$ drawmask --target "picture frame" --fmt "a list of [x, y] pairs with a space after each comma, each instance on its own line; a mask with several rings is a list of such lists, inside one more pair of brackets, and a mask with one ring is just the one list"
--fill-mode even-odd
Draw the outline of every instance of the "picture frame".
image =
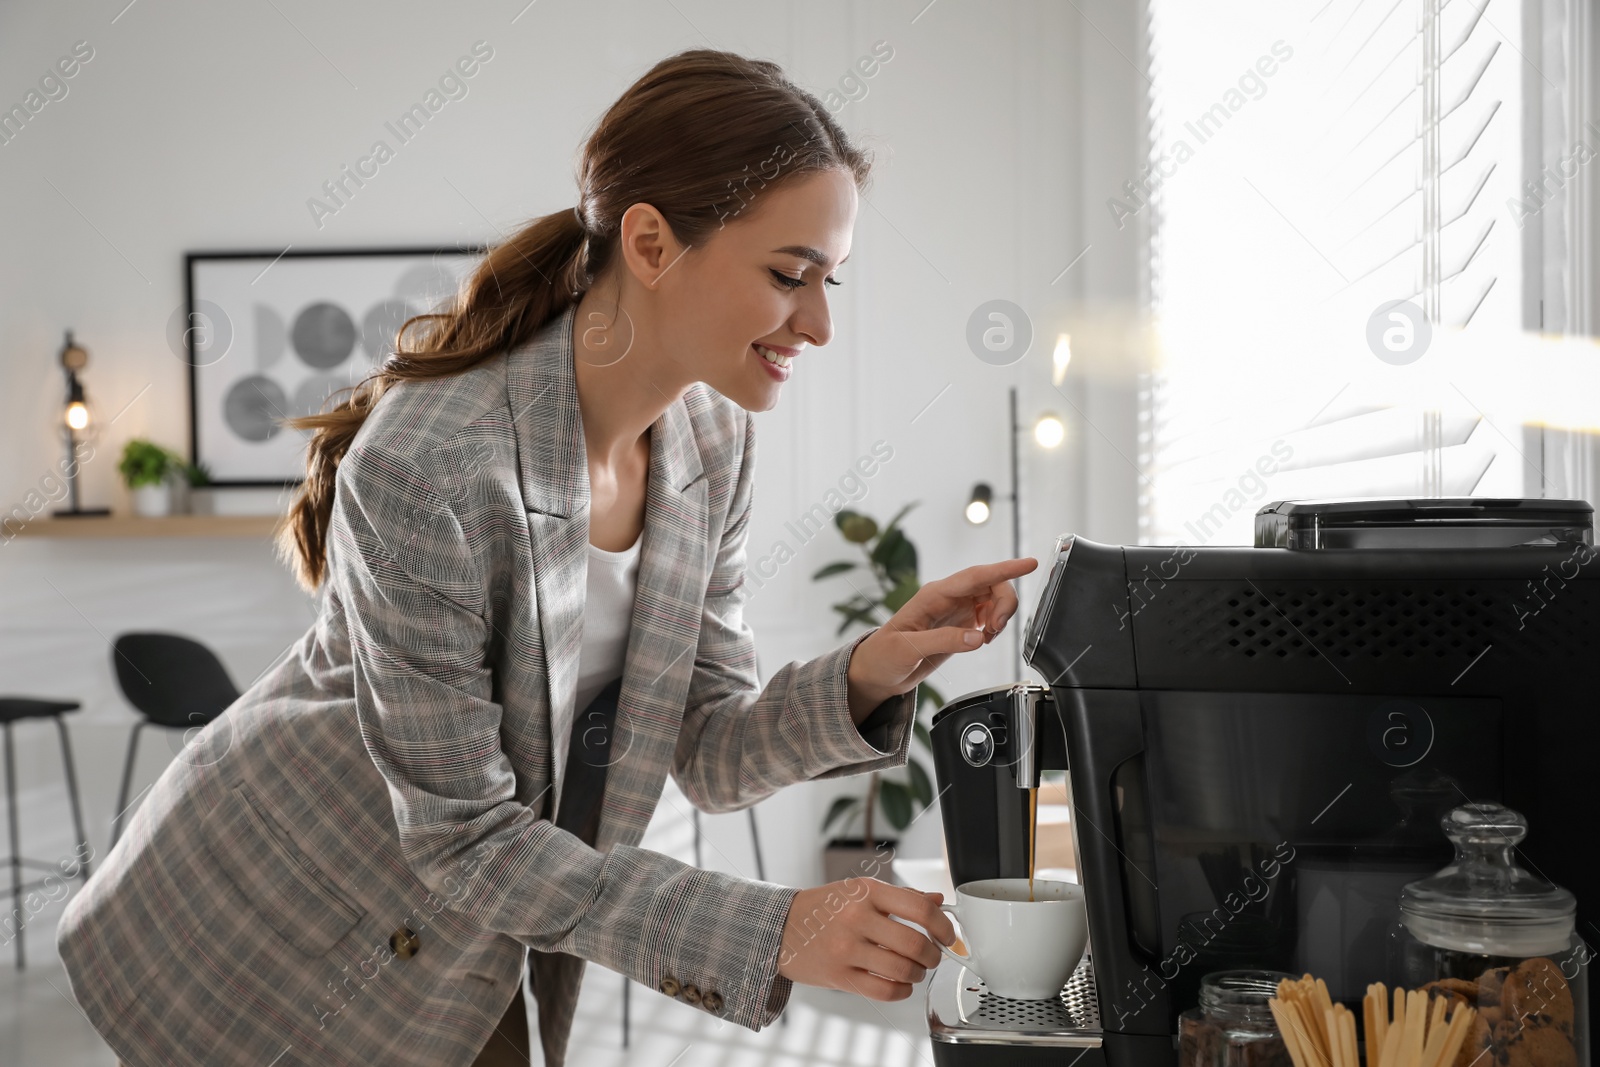
[[487, 250], [486, 246], [251, 251], [193, 251], [185, 254], [185, 319], [174, 322], [173, 350], [182, 352], [189, 368], [190, 462], [206, 466], [213, 487], [293, 487], [304, 481], [306, 446], [312, 431], [281, 426], [281, 419], [317, 413], [333, 394], [370, 376], [393, 350], [395, 334], [408, 317], [436, 310], [453, 297]]

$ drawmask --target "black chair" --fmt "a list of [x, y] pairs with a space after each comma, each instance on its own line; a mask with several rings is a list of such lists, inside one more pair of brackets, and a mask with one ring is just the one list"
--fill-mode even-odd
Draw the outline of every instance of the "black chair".
[[[16, 794], [16, 780], [12, 725], [20, 720], [50, 717], [54, 720], [58, 731], [72, 812], [80, 849], [88, 845], [82, 819], [75, 773], [67, 732], [61, 716], [80, 707], [77, 701], [58, 701], [19, 697], [0, 697], [0, 724], [3, 724], [10, 854], [5, 861], [11, 867], [13, 904], [8, 924], [15, 923], [15, 930], [9, 931], [15, 939], [17, 968], [25, 969], [24, 928], [27, 918], [21, 907], [22, 893], [47, 882], [47, 878], [24, 884], [21, 880], [22, 867], [27, 866], [59, 874], [64, 873], [60, 863], [51, 864], [23, 857], [19, 853], [19, 824]], [[86, 883], [89, 876], [89, 864], [86, 858], [79, 864], [78, 875]]]
[[241, 696], [218, 658], [201, 643], [173, 633], [139, 632], [118, 635], [113, 645], [112, 657], [118, 682], [124, 697], [145, 717], [132, 728], [111, 834], [111, 845], [115, 847], [126, 810], [140, 731], [147, 725], [186, 730], [209, 724]]

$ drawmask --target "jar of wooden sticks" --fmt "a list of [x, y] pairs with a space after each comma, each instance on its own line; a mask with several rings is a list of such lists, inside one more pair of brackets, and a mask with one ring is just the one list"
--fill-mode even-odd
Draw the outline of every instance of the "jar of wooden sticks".
[[1291, 1067], [1290, 1055], [1267, 1002], [1283, 981], [1292, 981], [1292, 975], [1266, 970], [1234, 970], [1208, 973], [1201, 978], [1198, 1006], [1179, 1015], [1179, 1067]]
[[[1296, 1067], [1363, 1067], [1423, 1067], [1453, 1067], [1459, 1060], [1478, 1014], [1472, 1006], [1423, 990], [1394, 989], [1392, 1014], [1389, 992], [1383, 982], [1369, 985], [1362, 1004], [1363, 1024], [1359, 1035], [1355, 1014], [1342, 1003], [1332, 1002], [1325, 981], [1307, 974], [1298, 980], [1281, 982], [1276, 996], [1269, 1000], [1269, 1008], [1280, 1027]], [[1500, 1067], [1499, 1062], [1490, 1062], [1484, 1067]]]

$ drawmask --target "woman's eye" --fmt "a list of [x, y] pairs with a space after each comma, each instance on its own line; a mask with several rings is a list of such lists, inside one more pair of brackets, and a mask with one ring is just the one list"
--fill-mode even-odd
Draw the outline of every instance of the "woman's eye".
[[[793, 289], [801, 287], [808, 284], [801, 279], [792, 277], [774, 269], [769, 268], [770, 272], [778, 282], [788, 288]], [[843, 283], [833, 278], [825, 278], [825, 284], [837, 286]]]

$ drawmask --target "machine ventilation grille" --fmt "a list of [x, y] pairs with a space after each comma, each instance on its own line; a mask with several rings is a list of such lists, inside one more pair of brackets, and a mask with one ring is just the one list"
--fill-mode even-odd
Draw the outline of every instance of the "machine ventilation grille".
[[[1492, 644], [1499, 653], [1543, 661], [1569, 661], [1593, 655], [1586, 646], [1596, 615], [1595, 599], [1585, 583], [1567, 584], [1553, 578], [1546, 583], [1486, 581], [1445, 586], [1411, 582], [1376, 581], [1317, 584], [1260, 582], [1171, 582], [1161, 588], [1148, 606], [1157, 606], [1164, 597], [1173, 597], [1159, 624], [1171, 652], [1183, 657], [1314, 658], [1321, 654], [1337, 661], [1469, 660]], [[1143, 586], [1129, 588], [1136, 606]]]

